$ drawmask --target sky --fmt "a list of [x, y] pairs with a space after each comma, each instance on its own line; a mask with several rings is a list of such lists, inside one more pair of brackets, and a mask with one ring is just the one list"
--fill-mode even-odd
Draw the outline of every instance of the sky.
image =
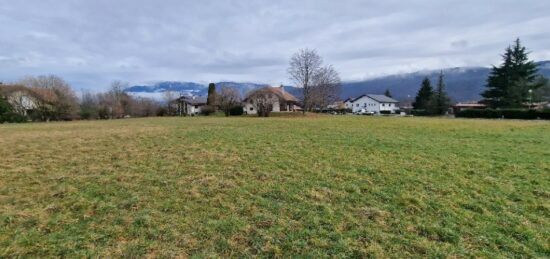
[[535, 60], [550, 60], [550, 0], [417, 0], [413, 1], [377, 0], [200, 0], [0, 0], [0, 81], [13, 82], [25, 76], [56, 74], [62, 77], [78, 90], [105, 90], [111, 81], [120, 80], [132, 84], [152, 84], [159, 81], [191, 81], [201, 83], [225, 81], [290, 84], [287, 70], [290, 56], [302, 48], [316, 49], [326, 63], [334, 66], [344, 81], [357, 81], [386, 75], [461, 66], [488, 66], [498, 63], [502, 52], [515, 38], [520, 37], [531, 52], [530, 57]]

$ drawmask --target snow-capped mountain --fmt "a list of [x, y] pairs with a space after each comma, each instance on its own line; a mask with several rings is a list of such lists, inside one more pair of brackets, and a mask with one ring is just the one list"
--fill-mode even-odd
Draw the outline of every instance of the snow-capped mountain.
[[[365, 93], [376, 94], [383, 94], [387, 88], [390, 91], [395, 99], [402, 100], [412, 100], [417, 92], [423, 79], [427, 76], [435, 87], [440, 70], [429, 70], [405, 74], [400, 74], [360, 81], [348, 82], [344, 82], [342, 86], [341, 98], [355, 97]], [[457, 67], [453, 68], [442, 69], [445, 76], [446, 89], [450, 97], [455, 101], [462, 101], [477, 100], [481, 99], [480, 93], [484, 90], [487, 77], [490, 71], [489, 67]], [[133, 86], [125, 90], [132, 94], [152, 97], [161, 96], [164, 91], [172, 91], [184, 95], [207, 96], [207, 85], [190, 82], [161, 82], [150, 86]], [[216, 83], [218, 90], [222, 86], [234, 87], [239, 90], [242, 96], [252, 90], [266, 86], [268, 84], [258, 83], [220, 82]], [[536, 62], [539, 67], [539, 73], [550, 78], [550, 61]], [[300, 98], [301, 93], [300, 89], [290, 86], [285, 86], [285, 90], [293, 94]]]

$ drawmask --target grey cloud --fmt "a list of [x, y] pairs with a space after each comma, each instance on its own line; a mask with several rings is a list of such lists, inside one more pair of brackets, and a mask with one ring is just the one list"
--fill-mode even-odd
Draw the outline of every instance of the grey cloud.
[[326, 61], [334, 65], [345, 80], [354, 80], [386, 74], [461, 65], [486, 66], [498, 62], [500, 51], [517, 37], [522, 37], [535, 59], [550, 59], [548, 30], [550, 2], [543, 0], [528, 0], [518, 4], [516, 0], [457, 1], [421, 0], [412, 2], [363, 0], [305, 0], [301, 1], [225, 0], [186, 1], [178, 0], [151, 1], [147, 0], [98, 0], [94, 1], [40, 0], [16, 1], [0, 0], [0, 81], [13, 80], [28, 74], [58, 74], [66, 78], [77, 88], [97, 89], [106, 87], [109, 81], [117, 79], [138, 83], [160, 80], [205, 81], [234, 80], [272, 83], [287, 82], [286, 68], [290, 55], [301, 48], [316, 48]]

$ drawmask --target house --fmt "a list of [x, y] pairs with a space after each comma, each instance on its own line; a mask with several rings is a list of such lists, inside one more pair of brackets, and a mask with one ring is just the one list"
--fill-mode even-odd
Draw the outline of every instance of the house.
[[15, 112], [23, 116], [27, 116], [31, 114], [38, 108], [38, 104], [40, 100], [39, 95], [25, 87], [17, 85], [2, 85], [0, 88], [0, 95], [8, 101], [13, 108]]
[[187, 96], [182, 96], [175, 100], [175, 102], [177, 107], [177, 111], [178, 115], [183, 116], [187, 115], [188, 116], [192, 116], [197, 115], [201, 113], [203, 107], [206, 106], [207, 102], [207, 98], [205, 97]]
[[398, 101], [392, 98], [383, 95], [365, 94], [353, 99], [349, 98], [344, 101], [346, 108], [351, 109], [355, 113], [362, 111], [362, 110], [376, 114], [388, 113], [392, 114], [399, 110]]
[[269, 102], [272, 107], [271, 112], [293, 112], [301, 110], [298, 99], [290, 93], [286, 92], [283, 86], [277, 87], [271, 87], [270, 86], [257, 89], [252, 91], [248, 93], [243, 101], [243, 107], [245, 114], [257, 114], [258, 104], [258, 100], [260, 99], [265, 102]]
[[327, 109], [330, 110], [337, 110], [346, 109], [346, 106], [344, 102], [342, 101], [337, 101], [331, 104], [327, 105]]
[[484, 109], [488, 107], [484, 104], [474, 101], [471, 102], [459, 102], [452, 106], [452, 107], [454, 114], [467, 109]]
[[345, 108], [348, 109], [352, 109], [353, 107], [353, 102], [352, 104], [353, 98], [350, 97], [348, 98], [347, 99], [343, 101], [344, 105]]
[[550, 102], [544, 101], [546, 102], [534, 102], [524, 103], [524, 106], [530, 109], [538, 110], [549, 109], [550, 109]]

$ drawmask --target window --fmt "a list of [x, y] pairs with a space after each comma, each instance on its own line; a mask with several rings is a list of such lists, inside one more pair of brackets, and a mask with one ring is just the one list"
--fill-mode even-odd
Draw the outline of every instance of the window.
[[364, 103], [363, 106], [364, 107], [366, 108], [367, 107], [367, 103]]
[[358, 104], [357, 102], [356, 107], [359, 107], [359, 103]]
[[255, 109], [252, 107], [250, 107], [250, 111], [253, 111]]
[[195, 105], [195, 109], [198, 109], [198, 105]]
[[385, 105], [383, 102], [382, 106], [384, 107]]

